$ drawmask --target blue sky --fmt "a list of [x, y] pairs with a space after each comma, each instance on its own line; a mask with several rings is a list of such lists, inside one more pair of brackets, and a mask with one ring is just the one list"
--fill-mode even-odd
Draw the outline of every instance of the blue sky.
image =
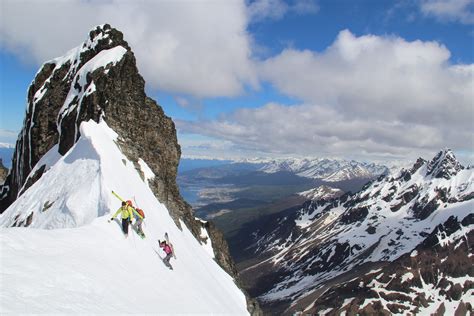
[[369, 1], [273, 0], [239, 1], [85, 1], [77, 0], [40, 2], [4, 0], [0, 4], [0, 143], [13, 143], [21, 126], [26, 105], [26, 91], [41, 64], [80, 44], [94, 25], [108, 23], [120, 29], [136, 54], [139, 68], [146, 81], [147, 94], [156, 100], [176, 123], [183, 155], [220, 158], [268, 156], [317, 156], [372, 160], [410, 160], [420, 156], [429, 158], [442, 148], [449, 147], [464, 161], [473, 161], [474, 139], [473, 89], [474, 29], [474, 0]]

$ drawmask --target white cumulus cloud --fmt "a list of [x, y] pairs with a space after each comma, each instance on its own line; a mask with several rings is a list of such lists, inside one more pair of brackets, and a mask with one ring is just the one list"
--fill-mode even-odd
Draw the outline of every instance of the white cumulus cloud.
[[395, 158], [417, 156], [427, 152], [427, 157], [443, 147], [472, 151], [474, 130], [474, 96], [474, 65], [452, 65], [449, 61], [450, 51], [438, 42], [408, 41], [398, 37], [369, 35], [357, 37], [346, 30], [341, 32], [334, 42], [322, 53], [306, 50], [288, 49], [261, 63], [259, 70], [262, 80], [270, 82], [281, 92], [299, 99], [302, 103], [289, 106], [269, 104], [257, 109], [242, 109], [213, 121], [193, 122], [179, 122], [178, 127], [183, 131], [198, 132], [232, 141], [236, 146], [269, 152], [305, 154], [338, 154], [342, 156], [391, 156]]
[[308, 14], [313, 14], [319, 12], [319, 6], [315, 0], [295, 0], [291, 1], [277, 0], [257, 0], [253, 1], [250, 1], [247, 8], [247, 12], [251, 21], [254, 22], [258, 22], [264, 20], [277, 20], [282, 19], [285, 15], [289, 13], [293, 13], [301, 15]]
[[451, 21], [460, 22], [464, 24], [474, 24], [474, 0], [423, 0], [420, 2], [420, 6], [422, 13], [428, 16], [432, 16], [442, 21]]
[[154, 87], [168, 91], [188, 94], [198, 97], [232, 96], [240, 94], [248, 86], [258, 86], [251, 49], [251, 39], [247, 31], [248, 17], [244, 1], [124, 1], [116, 0], [102, 1], [68, 0], [61, 1], [4, 0], [0, 1], [0, 46], [19, 55], [24, 59], [38, 64], [61, 55], [86, 39], [88, 30], [99, 24], [108, 23], [122, 31], [137, 57], [139, 68], [146, 81]]

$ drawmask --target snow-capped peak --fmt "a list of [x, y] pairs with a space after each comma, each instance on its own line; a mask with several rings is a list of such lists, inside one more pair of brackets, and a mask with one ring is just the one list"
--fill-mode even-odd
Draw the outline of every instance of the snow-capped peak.
[[300, 195], [308, 199], [313, 200], [331, 199], [340, 196], [344, 193], [342, 190], [323, 185], [316, 188], [305, 191], [298, 193]]
[[434, 178], [440, 178], [449, 179], [463, 169], [463, 167], [456, 158], [453, 152], [449, 149], [446, 149], [439, 152], [429, 163], [427, 167], [427, 175], [431, 175]]
[[262, 167], [260, 171], [271, 173], [282, 171], [289, 171], [303, 177], [321, 179], [334, 182], [357, 178], [372, 178], [388, 172], [388, 168], [384, 166], [371, 163], [358, 162], [354, 160], [350, 161], [338, 159], [318, 158], [309, 159], [308, 157], [304, 159], [280, 159], [267, 162]]

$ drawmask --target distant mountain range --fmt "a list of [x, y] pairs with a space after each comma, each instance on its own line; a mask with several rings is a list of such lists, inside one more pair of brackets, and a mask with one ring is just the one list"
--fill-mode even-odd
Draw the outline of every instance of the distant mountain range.
[[353, 160], [350, 161], [344, 160], [321, 158], [317, 158], [313, 159], [287, 159], [275, 160], [264, 162], [264, 166], [260, 170], [264, 172], [271, 173], [282, 171], [287, 171], [292, 172], [299, 176], [320, 179], [330, 182], [335, 182], [360, 178], [370, 178], [388, 173], [389, 170], [386, 166], [373, 163], [358, 162]]
[[404, 313], [421, 314], [439, 313], [454, 314], [460, 311], [472, 309], [472, 286], [474, 280], [474, 173], [472, 168], [462, 166], [450, 150], [443, 150], [429, 162], [420, 158], [412, 167], [382, 176], [368, 184], [356, 194], [347, 194], [337, 198], [310, 201], [301, 206], [270, 215], [248, 224], [230, 242], [241, 273], [252, 295], [258, 296], [267, 312], [277, 314], [292, 314], [296, 312], [340, 314]]
[[[196, 195], [188, 195], [189, 189], [196, 190], [209, 184], [204, 182], [212, 182], [212, 189], [221, 184], [240, 186], [247, 185], [277, 184], [286, 185], [298, 183], [305, 183], [309, 184], [314, 182], [314, 186], [306, 189], [311, 189], [326, 183], [346, 191], [351, 191], [358, 187], [358, 183], [364, 183], [369, 180], [389, 172], [389, 167], [380, 164], [324, 158], [304, 159], [291, 158], [281, 159], [253, 159], [238, 161], [208, 160], [204, 159], [186, 158], [180, 161], [178, 181], [182, 192], [189, 198], [192, 205], [197, 201]], [[208, 200], [213, 200], [211, 196], [207, 195]], [[318, 180], [312, 182], [308, 180]], [[199, 205], [204, 204], [199, 201]]]

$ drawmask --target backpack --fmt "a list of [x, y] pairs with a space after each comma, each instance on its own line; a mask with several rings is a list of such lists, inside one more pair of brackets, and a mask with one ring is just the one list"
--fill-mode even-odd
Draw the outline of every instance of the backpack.
[[145, 216], [145, 215], [142, 209], [137, 209], [137, 211], [144, 220]]

